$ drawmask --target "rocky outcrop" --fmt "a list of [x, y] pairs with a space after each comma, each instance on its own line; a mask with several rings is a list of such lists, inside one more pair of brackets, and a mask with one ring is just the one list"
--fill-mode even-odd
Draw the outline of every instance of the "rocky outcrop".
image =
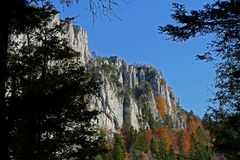
[[[71, 48], [80, 53], [80, 55], [78, 58], [78, 59], [81, 63], [81, 64], [85, 65], [88, 61], [90, 58], [89, 50], [88, 45], [88, 41], [87, 32], [83, 29], [81, 27], [70, 24], [69, 24], [65, 26], [65, 34], [60, 35], [61, 38], [65, 38], [68, 42], [71, 47]], [[51, 25], [60, 24], [60, 22], [59, 15], [55, 15], [52, 22], [50, 23], [50, 27]]]
[[[189, 119], [189, 115], [180, 105], [172, 90], [165, 80], [160, 72], [152, 66], [144, 64], [128, 64], [123, 60], [115, 56], [109, 57], [100, 57], [95, 54], [90, 55], [88, 45], [87, 32], [81, 28], [68, 23], [64, 24], [65, 29], [63, 33], [53, 32], [58, 36], [67, 40], [70, 47], [78, 53], [76, 57], [65, 60], [69, 63], [73, 62], [83, 66], [101, 82], [100, 89], [98, 95], [91, 98], [89, 106], [90, 109], [98, 109], [100, 112], [97, 123], [99, 127], [110, 132], [119, 132], [122, 128], [131, 126], [136, 130], [158, 127], [164, 125], [168, 127], [182, 129], [186, 128]], [[19, 35], [12, 35], [11, 39], [17, 43], [19, 46], [13, 49], [18, 50], [27, 42], [27, 34], [21, 34]], [[53, 17], [52, 21], [45, 26], [45, 29], [51, 29], [55, 26], [61, 23], [57, 14]], [[31, 38], [31, 43], [35, 45], [41, 45], [42, 41], [38, 41], [35, 37]], [[44, 35], [37, 29], [32, 30], [39, 35]], [[49, 63], [49, 67], [56, 62], [56, 60], [53, 60]], [[30, 31], [29, 34], [33, 34]]]
[[[173, 93], [170, 88], [164, 80], [162, 76], [154, 67], [147, 65], [129, 65], [125, 62], [117, 57], [102, 58], [96, 56], [91, 58], [91, 63], [88, 63], [88, 67], [91, 72], [97, 72], [102, 83], [99, 93], [99, 97], [94, 97], [90, 106], [97, 108], [103, 112], [99, 117], [99, 127], [116, 132], [125, 125], [132, 125], [134, 129], [138, 130], [141, 128], [146, 128], [151, 127], [154, 123], [159, 125], [164, 124], [167, 119], [166, 117], [170, 118], [173, 128], [185, 128], [187, 118], [186, 113], [179, 105]], [[163, 103], [167, 106], [157, 106], [156, 97], [162, 97]], [[162, 110], [157, 107], [166, 107], [166, 113], [160, 113]]]
[[[85, 65], [90, 59], [88, 44], [87, 32], [85, 30], [78, 26], [73, 25], [70, 23], [60, 23], [63, 22], [59, 19], [59, 15], [58, 14], [54, 16], [53, 17], [49, 23], [45, 26], [47, 29], [51, 29], [55, 27], [57, 25], [63, 25], [64, 29], [64, 33], [56, 33], [57, 37], [58, 35], [60, 39], [65, 39], [71, 48], [75, 51], [79, 53], [79, 55], [75, 60], [79, 62], [81, 65]], [[17, 47], [9, 49], [12, 51], [13, 50], [18, 50], [27, 43], [29, 43], [28, 41], [27, 34], [12, 34], [10, 38], [11, 41], [17, 44]], [[28, 31], [31, 38], [31, 43], [35, 44], [36, 45], [41, 45], [41, 41], [40, 43], [35, 35], [39, 35], [44, 34], [38, 29], [36, 29], [32, 31]]]
[[[171, 123], [172, 128], [183, 128], [186, 126], [187, 118], [187, 112], [181, 108], [171, 89], [165, 81], [162, 75], [153, 67], [145, 64], [133, 65], [129, 65], [124, 61], [115, 56], [107, 58], [95, 56], [90, 56], [88, 46], [87, 32], [80, 27], [69, 24], [65, 25], [65, 34], [59, 34], [59, 38], [65, 38], [69, 44], [75, 51], [79, 52], [79, 56], [74, 59], [82, 65], [84, 66], [98, 78], [101, 84], [98, 96], [92, 97], [89, 108], [97, 108], [101, 113], [98, 117], [98, 126], [112, 132], [117, 132], [126, 125], [131, 126], [136, 130], [142, 129], [151, 128], [155, 125], [163, 125], [166, 123]], [[50, 28], [55, 25], [61, 23], [57, 14], [50, 23], [48, 27]], [[20, 38], [18, 37], [19, 41], [24, 41], [24, 35]]]

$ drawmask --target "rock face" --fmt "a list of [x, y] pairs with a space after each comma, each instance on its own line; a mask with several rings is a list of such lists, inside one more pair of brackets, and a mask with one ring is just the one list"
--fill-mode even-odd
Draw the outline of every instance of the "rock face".
[[[79, 59], [78, 60], [84, 65], [89, 61], [90, 57], [89, 51], [88, 44], [87, 32], [78, 26], [77, 26], [70, 24], [68, 25], [66, 25], [66, 33], [63, 35], [61, 35], [62, 38], [66, 38], [68, 41], [71, 47], [71, 48], [80, 53]], [[53, 19], [53, 24], [55, 23], [59, 24], [60, 22], [59, 17], [57, 14]]]
[[[76, 60], [80, 62], [82, 64], [80, 65], [85, 65], [90, 59], [88, 44], [87, 32], [78, 26], [73, 25], [69, 23], [68, 23], [64, 25], [65, 29], [65, 32], [63, 33], [57, 33], [57, 36], [66, 40], [69, 44], [71, 48], [77, 52], [79, 52], [79, 55]], [[18, 48], [22, 47], [27, 41], [27, 36], [24, 34], [19, 34], [17, 35], [11, 35], [11, 40], [18, 43]], [[53, 16], [52, 20], [49, 22], [46, 28], [50, 29], [61, 23], [61, 19], [60, 21], [59, 16], [58, 14], [54, 16]], [[32, 41], [37, 45], [39, 44], [38, 40], [34, 39], [34, 37], [32, 37]], [[36, 30], [35, 32], [39, 34], [38, 32], [40, 31]]]
[[[107, 58], [101, 57], [94, 55], [90, 56], [88, 46], [87, 33], [80, 27], [72, 25], [68, 25], [66, 28], [66, 34], [62, 35], [61, 36], [69, 41], [69, 43], [72, 48], [80, 53], [78, 60], [81, 64], [86, 66], [87, 69], [98, 77], [101, 82], [100, 90], [98, 96], [92, 98], [90, 105], [91, 108], [96, 108], [101, 111], [101, 113], [98, 118], [98, 126], [109, 131], [117, 132], [126, 125], [131, 125], [135, 130], [151, 128], [155, 125], [159, 125], [170, 122], [173, 128], [185, 128], [187, 119], [187, 112], [181, 108], [170, 87], [168, 86], [163, 77], [154, 67], [147, 65], [129, 65], [124, 61], [115, 56]], [[57, 15], [52, 22], [54, 23], [59, 23], [59, 19]]]
[[[82, 28], [69, 24], [65, 24], [65, 32], [56, 34], [61, 38], [66, 39], [72, 49], [79, 52], [79, 56], [73, 59], [73, 60], [86, 67], [87, 70], [92, 73], [98, 78], [101, 84], [98, 96], [92, 97], [89, 108], [97, 108], [101, 113], [98, 118], [98, 126], [109, 131], [116, 132], [120, 131], [125, 126], [131, 126], [136, 130], [151, 128], [157, 125], [163, 125], [167, 123], [169, 125], [173, 128], [185, 128], [187, 123], [188, 113], [180, 107], [180, 105], [177, 99], [174, 95], [171, 89], [165, 81], [162, 75], [153, 67], [145, 64], [137, 65], [129, 65], [124, 61], [115, 56], [107, 58], [89, 54], [87, 34]], [[11, 37], [16, 41], [23, 44], [27, 41], [26, 35], [11, 36]], [[50, 28], [61, 23], [57, 14], [47, 26], [47, 28]], [[33, 43], [39, 44], [38, 40]]]
[[[185, 128], [187, 118], [186, 113], [179, 105], [170, 88], [164, 80], [161, 74], [153, 67], [146, 65], [129, 65], [125, 62], [117, 57], [104, 58], [95, 56], [91, 58], [89, 65], [90, 71], [97, 70], [102, 83], [101, 88], [99, 93], [99, 97], [94, 97], [91, 104], [92, 107], [96, 107], [103, 112], [99, 117], [99, 126], [108, 130], [117, 131], [125, 125], [131, 125], [134, 129], [138, 130], [141, 128], [147, 128], [157, 124], [164, 124], [165, 122], [170, 120], [174, 128]], [[158, 97], [161, 97], [162, 102], [158, 102]]]
[[86, 31], [81, 28], [77, 26], [72, 25], [68, 25], [70, 26], [67, 26], [67, 30], [66, 35], [64, 35], [67, 40], [69, 40], [69, 43], [70, 45], [75, 51], [80, 52], [80, 60], [84, 66], [86, 62], [87, 63], [90, 58], [88, 46], [87, 33]]

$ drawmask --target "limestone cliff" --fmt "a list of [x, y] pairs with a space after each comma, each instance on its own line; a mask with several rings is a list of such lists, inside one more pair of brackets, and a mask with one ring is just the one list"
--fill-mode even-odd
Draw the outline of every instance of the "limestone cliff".
[[[64, 38], [68, 41], [71, 48], [80, 53], [79, 59], [78, 60], [84, 65], [87, 63], [90, 58], [88, 44], [87, 32], [83, 29], [81, 27], [70, 24], [69, 24], [65, 26], [65, 34], [60, 35], [60, 37]], [[59, 15], [55, 15], [53, 19], [53, 20], [50, 25], [60, 24], [60, 22]]]
[[[99, 83], [99, 89], [97, 95], [86, 95], [80, 98], [82, 103], [84, 98], [88, 104], [87, 109], [98, 109], [100, 112], [95, 122], [93, 119], [87, 119], [97, 125], [89, 125], [85, 126], [81, 121], [73, 119], [71, 114], [69, 122], [64, 116], [73, 111], [63, 108], [55, 113], [56, 106], [65, 105], [61, 101], [54, 107], [39, 114], [47, 113], [42, 120], [37, 118], [36, 126], [41, 121], [46, 126], [53, 121], [64, 120], [62, 128], [67, 134], [76, 127], [76, 129], [82, 128], [80, 137], [73, 132], [76, 139], [84, 137], [85, 131], [93, 129], [105, 138], [106, 148], [110, 152], [101, 154], [95, 159], [120, 159], [142, 159], [147, 159], [151, 160], [160, 159], [182, 159], [186, 156], [188, 160], [192, 155], [195, 160], [197, 154], [204, 155], [209, 154], [209, 137], [205, 131], [199, 118], [192, 113], [186, 112], [180, 105], [171, 88], [164, 79], [162, 74], [158, 70], [152, 66], [144, 64], [128, 64], [123, 60], [116, 56], [108, 57], [100, 57], [95, 54], [90, 55], [88, 45], [87, 33], [82, 28], [70, 24], [69, 21], [60, 21], [58, 15], [51, 18], [51, 22], [47, 21], [36, 28], [29, 28], [25, 34], [14, 34], [10, 36], [11, 46], [9, 50], [13, 60], [13, 67], [10, 61], [9, 68], [19, 66], [23, 67], [26, 74], [20, 75], [19, 86], [26, 86], [26, 95], [22, 94], [28, 100], [30, 93], [34, 93], [33, 97], [37, 99], [37, 103], [41, 99], [48, 100], [48, 95], [54, 99], [49, 101], [51, 105], [56, 102], [56, 98], [65, 89], [69, 91], [64, 96], [73, 91], [67, 86], [72, 86], [72, 80], [71, 76], [65, 79], [63, 83], [57, 82], [64, 76], [72, 74], [72, 68], [77, 69], [82, 66], [90, 76], [83, 77], [85, 81], [92, 80], [90, 75]], [[61, 54], [54, 45], [57, 41], [57, 47], [61, 49], [69, 49], [68, 55], [63, 55], [64, 59], [62, 59]], [[15, 71], [8, 83], [14, 86], [18, 85]], [[58, 85], [50, 86], [54, 83], [45, 83], [47, 77], [51, 77]], [[71, 150], [84, 148], [80, 145], [65, 146]], [[41, 134], [40, 132], [36, 135], [42, 135], [44, 139], [49, 140], [49, 138], [44, 138], [48, 131], [44, 129]], [[86, 138], [90, 140], [96, 139], [95, 135], [91, 137], [86, 133]], [[46, 48], [51, 49], [53, 56], [48, 52], [45, 55]], [[43, 86], [47, 88], [35, 93], [38, 88]], [[55, 137], [55, 130], [46, 137]], [[7, 96], [11, 94], [11, 86], [7, 91]], [[18, 56], [24, 58], [18, 62]], [[15, 60], [15, 53], [19, 54]], [[29, 86], [24, 83], [31, 82]], [[68, 73], [69, 68], [69, 74], [61, 74], [65, 72]], [[50, 74], [46, 76], [46, 70]], [[196, 147], [201, 149], [199, 153]], [[18, 92], [21, 94], [21, 87]], [[71, 101], [73, 96], [70, 93]], [[34, 96], [41, 96], [39, 99]], [[33, 88], [33, 92], [28, 91]], [[40, 104], [47, 104], [46, 100], [45, 102]], [[75, 122], [80, 122], [80, 126]], [[31, 67], [36, 64], [37, 67]], [[65, 152], [64, 149], [59, 152]], [[79, 115], [80, 119], [84, 118]]]
[[91, 58], [90, 63], [88, 63], [88, 68], [92, 71], [97, 72], [102, 83], [99, 96], [93, 98], [91, 105], [97, 108], [103, 112], [99, 117], [99, 126], [108, 130], [116, 131], [123, 127], [124, 124], [131, 124], [134, 129], [138, 130], [141, 128], [151, 128], [156, 124], [163, 124], [167, 121], [171, 122], [172, 127], [177, 128], [183, 128], [186, 126], [187, 114], [179, 105], [173, 93], [159, 72], [154, 68], [148, 65], [129, 65], [125, 62], [117, 57], [104, 58], [95, 56]]
[[[82, 28], [68, 23], [65, 27], [65, 32], [58, 35], [66, 39], [71, 47], [80, 54], [75, 60], [88, 69], [88, 71], [94, 73], [99, 79], [101, 83], [100, 90], [98, 96], [92, 98], [90, 105], [91, 108], [96, 108], [101, 111], [101, 113], [98, 118], [98, 124], [100, 128], [103, 128], [109, 131], [117, 132], [125, 125], [131, 125], [135, 130], [151, 128], [155, 125], [159, 125], [169, 123], [174, 128], [186, 128], [187, 114], [180, 106], [171, 89], [165, 81], [162, 75], [152, 66], [142, 64], [136, 65], [131, 65], [115, 56], [107, 58], [89, 54], [87, 34]], [[51, 28], [53, 26], [60, 24], [59, 15], [55, 15], [47, 27]], [[26, 35], [18, 35], [17, 37], [13, 36], [13, 39], [23, 44], [26, 40]], [[33, 42], [37, 43], [39, 42], [35, 41]]]
[[80, 61], [90, 72], [94, 72], [98, 77], [101, 82], [100, 90], [98, 96], [92, 98], [91, 107], [96, 108], [101, 111], [98, 121], [99, 127], [115, 132], [119, 131], [125, 124], [132, 125], [134, 129], [138, 130], [141, 128], [150, 128], [154, 125], [159, 124], [171, 123], [173, 128], [185, 128], [186, 126], [188, 114], [180, 105], [177, 98], [174, 96], [173, 92], [166, 82], [161, 74], [152, 66], [142, 64], [136, 65], [129, 65], [124, 61], [115, 56], [110, 57], [108, 58], [95, 55], [90, 56], [89, 54], [87, 36], [86, 32], [79, 27], [71, 25], [67, 27], [67, 34], [63, 36], [68, 39], [71, 46], [81, 54]]

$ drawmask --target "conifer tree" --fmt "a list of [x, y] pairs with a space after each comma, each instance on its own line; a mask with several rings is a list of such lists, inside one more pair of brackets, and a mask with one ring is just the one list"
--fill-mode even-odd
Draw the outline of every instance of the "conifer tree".
[[163, 138], [160, 138], [159, 143], [159, 151], [160, 157], [162, 160], [166, 160], [168, 158], [167, 151], [167, 147], [166, 143]]
[[197, 129], [197, 136], [198, 138], [196, 146], [196, 155], [198, 154], [200, 159], [210, 159], [208, 160], [212, 159], [212, 154], [213, 154], [208, 142], [208, 138], [207, 140], [206, 135], [204, 135], [203, 131], [199, 126]]
[[119, 134], [114, 134], [114, 144], [113, 151], [113, 155], [112, 159], [117, 160], [125, 160], [126, 154], [126, 150], [121, 138]]
[[[25, 101], [26, 99], [30, 100], [30, 89], [34, 94], [31, 96], [41, 95], [40, 92], [47, 92], [42, 88], [46, 87], [50, 87], [50, 83], [43, 83], [52, 79], [54, 75], [46, 70], [46, 60], [42, 61], [44, 56], [48, 58], [49, 51], [45, 55], [41, 54], [37, 55], [37, 52], [44, 53], [46, 49], [46, 45], [36, 49], [33, 44], [28, 43], [28, 47], [21, 46], [22, 50], [19, 52], [25, 56], [21, 56], [16, 53], [10, 55], [10, 50], [14, 47], [19, 47], [19, 45], [10, 40], [12, 35], [20, 34], [35, 28], [42, 24], [41, 22], [45, 21], [51, 14], [56, 13], [52, 8], [51, 1], [39, 0], [8, 0], [1, 5], [0, 9], [1, 13], [0, 34], [0, 124], [2, 132], [0, 147], [0, 159], [8, 160], [11, 155], [15, 154], [9, 143], [14, 143], [17, 134], [23, 138], [26, 131], [24, 127], [28, 126], [30, 129], [32, 124], [27, 124], [31, 118], [28, 121], [24, 116], [31, 113], [31, 111], [27, 109], [30, 104]], [[89, 76], [85, 72], [83, 68], [81, 68], [77, 71], [73, 69], [73, 66], [68, 66], [70, 75], [81, 75], [82, 80], [78, 77], [84, 84], [81, 88], [84, 88], [85, 84], [86, 90], [81, 92], [82, 95], [90, 93], [95, 93], [95, 91], [89, 90], [89, 92], [85, 92], [88, 88], [95, 87], [92, 82], [88, 81]], [[111, 13], [113, 13], [113, 6], [117, 5], [116, 1], [109, 1], [103, 5], [104, 12], [108, 10]], [[45, 67], [41, 66], [43, 70], [39, 73], [39, 62], [45, 63]], [[11, 131], [16, 125], [22, 128], [22, 130]], [[23, 114], [20, 106], [24, 105], [27, 112]], [[60, 41], [57, 39], [53, 38], [52, 41], [55, 45]], [[96, 14], [95, 10], [96, 8], [91, 7], [90, 11]], [[93, 116], [86, 114], [84, 120]], [[22, 149], [15, 146], [14, 151]], [[67, 49], [63, 51], [59, 54], [67, 53]], [[53, 117], [46, 115], [47, 119], [52, 119]], [[70, 0], [68, 1], [60, 1], [66, 3], [70, 2], [74, 2]], [[26, 151], [33, 149], [35, 147], [29, 147]], [[96, 3], [90, 0], [90, 4], [94, 4]], [[54, 80], [60, 79], [57, 75]], [[60, 61], [60, 57], [54, 57]], [[37, 79], [41, 74], [41, 80]], [[22, 141], [21, 147], [25, 145]], [[55, 84], [48, 91], [53, 89]], [[70, 67], [74, 70], [70, 72]], [[37, 105], [43, 104], [43, 101]], [[39, 114], [37, 118], [42, 117]], [[27, 39], [31, 39], [31, 37], [27, 37]], [[33, 56], [32, 52], [36, 52]], [[32, 60], [32, 64], [28, 62]], [[27, 74], [27, 78], [23, 76]], [[86, 105], [84, 101], [82, 105]], [[26, 58], [27, 52], [29, 54]], [[48, 95], [44, 97], [47, 99]], [[68, 81], [68, 82], [70, 86], [70, 81]], [[49, 128], [45, 128], [47, 131]], [[38, 91], [39, 93], [34, 93]], [[58, 85], [62, 85], [58, 83]], [[21, 101], [21, 103], [17, 102]]]
[[154, 157], [158, 158], [158, 153], [156, 140], [155, 142], [154, 138], [151, 138], [150, 145], [150, 149], [151, 153], [155, 156]]
[[[40, 23], [33, 28], [26, 28], [25, 32], [19, 36], [24, 38], [19, 43], [18, 38], [12, 40], [12, 47], [10, 50], [9, 62], [8, 66], [11, 70], [8, 82], [9, 96], [7, 97], [9, 100], [9, 108], [12, 108], [10, 118], [12, 126], [11, 128], [11, 156], [17, 159], [77, 159], [80, 157], [84, 159], [88, 159], [98, 154], [102, 148], [99, 138], [99, 133], [93, 125], [94, 121], [98, 113], [96, 110], [91, 110], [87, 107], [88, 102], [92, 95], [97, 93], [98, 89], [98, 85], [92, 77], [80, 65], [78, 58], [79, 53], [70, 48], [66, 39], [59, 38], [59, 35], [64, 34], [66, 23], [55, 24], [49, 25], [54, 14], [51, 14]], [[47, 4], [46, 10], [50, 10], [52, 6]]]
[[171, 145], [170, 145], [168, 153], [168, 159], [171, 160], [175, 160], [176, 159], [173, 146]]
[[146, 139], [145, 132], [142, 130], [141, 130], [136, 134], [136, 138], [135, 145], [136, 150], [146, 152], [148, 148], [147, 149]]
[[46, 14], [39, 14], [42, 12], [42, 8], [32, 7], [29, 2], [30, 1], [24, 0], [9, 0], [2, 4], [0, 8], [1, 14], [0, 13], [1, 18], [0, 31], [0, 125], [2, 129], [2, 133], [0, 147], [0, 159], [9, 160], [9, 150], [10, 136], [11, 138], [10, 131], [10, 127], [11, 125], [9, 121], [10, 114], [8, 100], [6, 97], [7, 93], [7, 84], [9, 77], [9, 67], [8, 69], [9, 57], [10, 35], [14, 34], [17, 32], [24, 32], [26, 27], [33, 27], [39, 23], [46, 16], [49, 11], [45, 11]]

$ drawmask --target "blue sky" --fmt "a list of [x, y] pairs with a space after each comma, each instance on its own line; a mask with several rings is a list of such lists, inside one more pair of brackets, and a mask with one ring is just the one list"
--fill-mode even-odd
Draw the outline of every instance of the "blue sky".
[[207, 100], [212, 96], [214, 80], [214, 69], [212, 64], [194, 60], [196, 55], [197, 54], [206, 51], [206, 45], [209, 39], [200, 37], [186, 41], [188, 42], [180, 43], [167, 40], [167, 36], [159, 34], [157, 29], [159, 25], [164, 25], [170, 23], [174, 23], [170, 16], [172, 3], [176, 2], [185, 4], [187, 9], [200, 9], [205, 3], [213, 2], [209, 0], [194, 1], [190, 0], [136, 0], [128, 0], [129, 4], [121, 3], [115, 10], [121, 20], [112, 17], [110, 22], [105, 16], [98, 15], [95, 23], [92, 22], [92, 18], [89, 14], [87, 8], [87, 1], [83, 1], [70, 7], [64, 7], [60, 5], [56, 5], [58, 10], [61, 12], [61, 17], [70, 16], [79, 16], [74, 22], [84, 28], [88, 33], [90, 51], [94, 51], [101, 56], [110, 56], [114, 55], [119, 57], [130, 63], [144, 63], [152, 65], [162, 72], [164, 77], [172, 88], [176, 96], [180, 98], [180, 102], [184, 108], [188, 111], [192, 110], [201, 117], [206, 110], [208, 104]]

